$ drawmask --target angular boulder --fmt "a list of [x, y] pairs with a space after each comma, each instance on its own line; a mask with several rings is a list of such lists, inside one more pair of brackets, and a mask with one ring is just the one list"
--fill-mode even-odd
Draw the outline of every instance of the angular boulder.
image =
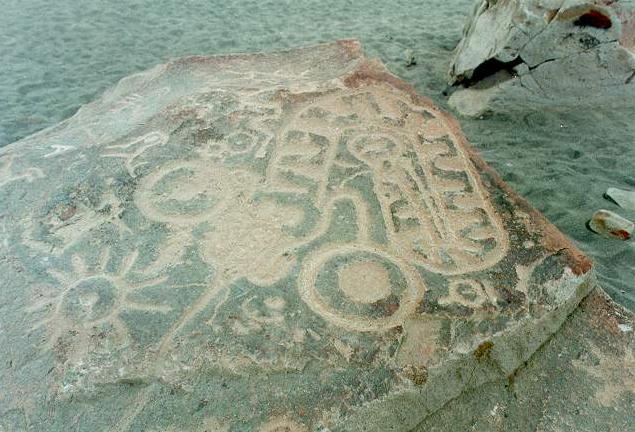
[[546, 104], [552, 106], [592, 106], [603, 101], [613, 106], [632, 105], [635, 98], [635, 14], [632, 8], [617, 1], [601, 0], [478, 0], [465, 28], [463, 37], [456, 49], [450, 67], [450, 84], [468, 87], [453, 94], [450, 101], [451, 105], [465, 115], [478, 115], [488, 110], [507, 110], [516, 105], [523, 107], [535, 104]]
[[357, 41], [344, 41], [280, 53], [184, 58], [130, 77], [62, 123], [0, 150], [0, 326], [1, 373], [0, 430], [211, 430], [215, 431], [410, 430], [476, 388], [514, 376], [554, 334], [594, 286], [590, 262], [534, 209], [507, 187], [466, 142], [456, 121], [388, 72], [378, 61], [365, 59]]

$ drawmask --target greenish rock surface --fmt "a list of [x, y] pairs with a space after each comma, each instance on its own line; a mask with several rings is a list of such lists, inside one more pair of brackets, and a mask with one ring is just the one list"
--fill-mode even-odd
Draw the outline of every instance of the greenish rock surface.
[[[184, 58], [130, 77], [62, 123], [0, 150], [0, 358], [0, 430], [223, 431], [410, 430], [445, 421], [469, 422], [475, 419], [446, 413], [457, 403], [478, 409], [502, 395], [499, 384], [522, 375], [529, 389], [535, 384], [530, 364], [565, 367], [595, 390], [614, 378], [549, 354], [545, 342], [557, 340], [562, 324], [595, 285], [590, 262], [538, 213], [508, 188], [468, 145], [455, 121], [390, 73], [379, 62], [366, 59], [354, 40], [271, 54]], [[632, 320], [625, 312], [617, 334], [581, 335], [564, 343], [572, 350], [585, 350], [632, 373], [632, 344], [605, 353], [601, 345], [583, 345], [597, 337], [612, 346], [632, 334]], [[598, 396], [590, 409], [616, 408], [632, 395], [631, 387], [611, 397]], [[472, 398], [479, 388], [487, 390], [487, 398]]]

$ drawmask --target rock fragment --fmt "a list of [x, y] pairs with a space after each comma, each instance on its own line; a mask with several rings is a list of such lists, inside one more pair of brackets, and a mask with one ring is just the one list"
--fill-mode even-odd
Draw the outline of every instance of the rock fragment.
[[[496, 98], [490, 93], [482, 93], [491, 110], [509, 110], [530, 104], [568, 106], [592, 105], [604, 100], [619, 104], [632, 104], [635, 99], [635, 87], [632, 83], [635, 76], [635, 22], [632, 11], [618, 2], [602, 0], [478, 0], [454, 54], [449, 73], [450, 84], [470, 87], [498, 73], [497, 78], [486, 85], [496, 90]], [[459, 89], [450, 99], [450, 104], [463, 115], [474, 115], [472, 110], [462, 111]]]
[[619, 206], [627, 210], [635, 211], [635, 191], [629, 191], [616, 188], [608, 188], [605, 194], [605, 198], [609, 199], [614, 202]]
[[596, 233], [608, 238], [613, 238], [621, 240], [628, 240], [631, 238], [635, 225], [634, 223], [609, 210], [601, 209], [594, 213], [588, 223], [589, 229]]

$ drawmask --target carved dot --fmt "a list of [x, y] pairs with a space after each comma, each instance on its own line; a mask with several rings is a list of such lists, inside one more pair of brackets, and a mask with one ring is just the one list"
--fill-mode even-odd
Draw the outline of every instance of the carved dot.
[[369, 262], [359, 262], [353, 263], [341, 269], [339, 276], [339, 286], [346, 296], [353, 301], [358, 303], [371, 304], [389, 296], [391, 292], [391, 284], [387, 269], [379, 263], [371, 261]]
[[114, 306], [117, 294], [117, 290], [110, 280], [100, 277], [96, 277], [82, 280], [69, 290], [66, 295], [63, 302], [63, 309], [67, 317], [77, 322], [87, 322], [101, 318], [107, 315]]

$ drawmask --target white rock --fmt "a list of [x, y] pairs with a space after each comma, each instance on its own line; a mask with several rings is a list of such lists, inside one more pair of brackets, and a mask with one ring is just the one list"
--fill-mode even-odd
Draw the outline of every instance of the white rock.
[[470, 117], [479, 117], [487, 113], [490, 102], [496, 93], [496, 89], [476, 89], [470, 88], [453, 94], [448, 101], [451, 107], [463, 116]]
[[605, 194], [605, 197], [608, 198], [624, 209], [629, 210], [635, 211], [635, 191], [628, 191], [616, 188], [608, 188]]
[[[530, 103], [566, 106], [593, 105], [604, 99], [628, 105], [635, 101], [635, 65], [635, 19], [618, 3], [605, 0], [478, 0], [454, 54], [449, 73], [450, 83], [470, 86], [501, 70], [507, 70], [508, 76], [492, 84], [504, 90], [506, 96], [487, 101], [495, 105], [502, 100], [514, 99], [511, 105], [525, 106]], [[459, 98], [460, 89], [451, 98]], [[509, 109], [504, 103], [501, 108]]]
[[499, 80], [503, 80], [508, 73], [501, 71], [487, 78], [471, 87], [453, 93], [449, 99], [449, 103], [451, 107], [462, 115], [468, 117], [480, 117], [488, 112], [494, 98], [498, 97], [501, 92], [500, 88], [494, 85]]
[[622, 240], [628, 240], [630, 239], [635, 228], [635, 224], [627, 219], [624, 218], [608, 210], [602, 209], [595, 212], [588, 224], [589, 229], [607, 238], [616, 238]]

